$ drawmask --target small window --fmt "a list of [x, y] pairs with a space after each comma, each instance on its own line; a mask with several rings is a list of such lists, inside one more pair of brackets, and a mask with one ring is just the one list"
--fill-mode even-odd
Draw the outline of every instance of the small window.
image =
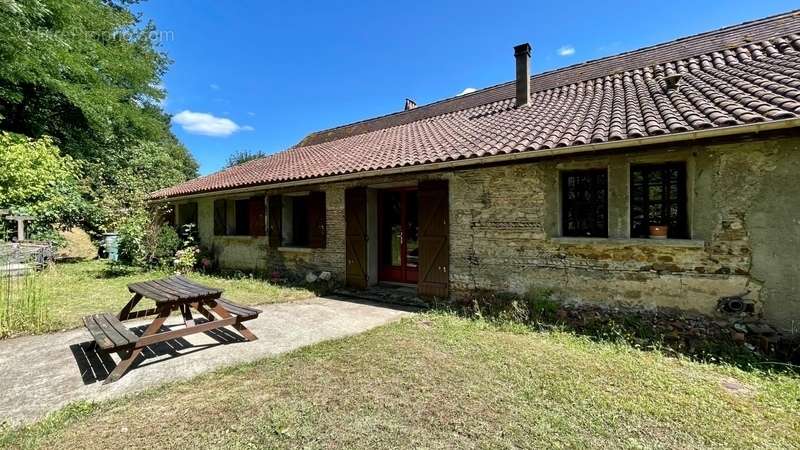
[[178, 206], [178, 225], [182, 226], [188, 224], [197, 224], [197, 218], [198, 214], [197, 209], [197, 202], [192, 202], [190, 203], [185, 203]]
[[585, 170], [564, 172], [562, 176], [562, 227], [564, 236], [579, 237], [608, 237], [608, 227], [607, 212], [608, 208], [607, 183], [607, 169]]
[[[233, 227], [235, 236], [247, 236], [260, 237], [266, 235], [265, 211], [265, 196], [255, 196], [250, 198], [234, 200], [234, 216], [235, 222]], [[225, 218], [227, 223], [227, 215]]]
[[235, 220], [234, 235], [245, 236], [250, 234], [250, 218], [249, 209], [250, 199], [242, 199], [240, 200], [235, 200]]
[[271, 247], [285, 246], [290, 247], [324, 248], [326, 244], [326, 216], [325, 193], [321, 191], [315, 191], [305, 195], [277, 195], [269, 197], [269, 241]]
[[283, 234], [282, 245], [287, 246], [304, 247], [308, 245], [309, 239], [308, 207], [309, 201], [309, 196], [283, 196]]
[[227, 209], [228, 205], [226, 200], [222, 199], [214, 200], [213, 206], [214, 222], [214, 236], [223, 236], [227, 234]]
[[650, 234], [649, 227], [658, 225], [667, 226], [667, 238], [684, 239], [689, 238], [687, 219], [686, 166], [684, 162], [674, 163], [631, 166], [631, 237], [647, 238]]

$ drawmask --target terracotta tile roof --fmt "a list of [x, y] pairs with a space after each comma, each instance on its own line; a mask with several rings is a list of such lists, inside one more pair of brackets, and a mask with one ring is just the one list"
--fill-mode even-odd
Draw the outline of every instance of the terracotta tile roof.
[[294, 148], [152, 193], [151, 198], [169, 197], [288, 181], [510, 153], [557, 148], [795, 118], [800, 116], [800, 13], [795, 12], [756, 21], [538, 75], [531, 78], [533, 95], [530, 106], [514, 108], [514, 83], [507, 83], [414, 109], [312, 134]]

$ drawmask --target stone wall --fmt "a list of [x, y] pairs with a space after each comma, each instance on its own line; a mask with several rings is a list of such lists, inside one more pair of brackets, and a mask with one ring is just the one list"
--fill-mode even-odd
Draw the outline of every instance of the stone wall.
[[[321, 189], [326, 192], [327, 244], [324, 249], [271, 249], [264, 238], [213, 236], [213, 198], [198, 200], [199, 229], [203, 245], [215, 247], [221, 267], [250, 270], [302, 272], [326, 270], [343, 281], [345, 264], [344, 213], [344, 190], [360, 184], [375, 187], [414, 183], [424, 178], [444, 178], [450, 180], [450, 289], [456, 297], [476, 288], [522, 293], [533, 287], [552, 287], [564, 301], [612, 303], [645, 308], [674, 307], [715, 315], [719, 298], [744, 294], [756, 303], [757, 312], [785, 330], [796, 330], [800, 314], [800, 201], [800, 137], [782, 137], [735, 143], [686, 146], [547, 160], [428, 174], [375, 178], [292, 189]], [[628, 178], [631, 164], [663, 161], [687, 161], [688, 219], [692, 239], [660, 241], [630, 238]], [[607, 168], [609, 181], [609, 239], [560, 238], [560, 171], [584, 168]], [[291, 189], [246, 194], [282, 194]]]
[[[227, 270], [237, 270], [270, 273], [275, 271], [302, 274], [309, 270], [322, 271], [330, 271], [343, 279], [344, 255], [344, 187], [325, 186], [320, 188], [326, 191], [327, 245], [322, 249], [290, 248], [269, 248], [267, 237], [237, 236], [232, 235], [222, 236], [214, 236], [213, 202], [218, 199], [234, 200], [259, 195], [281, 194], [288, 191], [259, 191], [236, 195], [224, 195], [212, 197], [203, 197], [197, 200], [198, 206], [198, 229], [201, 245], [211, 250], [215, 257], [220, 268]], [[232, 206], [228, 212], [229, 232], [233, 229], [232, 224], [235, 220]]]
[[[800, 193], [797, 182], [788, 179], [800, 173], [800, 140], [795, 137], [742, 143], [709, 145], [578, 158], [452, 172], [451, 179], [451, 289], [456, 296], [475, 289], [489, 289], [522, 293], [533, 287], [553, 288], [564, 301], [609, 303], [648, 308], [673, 307], [714, 315], [720, 297], [742, 295], [756, 303], [756, 310], [785, 331], [793, 329], [800, 316], [800, 261]], [[687, 161], [691, 240], [654, 241], [646, 239], [629, 239], [629, 164], [662, 161]], [[560, 238], [559, 171], [564, 170], [607, 167], [609, 172], [609, 239]]]

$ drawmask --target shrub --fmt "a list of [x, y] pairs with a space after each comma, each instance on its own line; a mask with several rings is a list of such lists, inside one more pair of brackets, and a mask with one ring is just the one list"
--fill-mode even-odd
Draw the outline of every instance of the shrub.
[[157, 219], [158, 214], [151, 210], [143, 208], [129, 214], [128, 218], [121, 223], [119, 230], [119, 244], [120, 260], [128, 264], [144, 266], [163, 266], [171, 264], [177, 250], [182, 247], [182, 241], [177, 232], [170, 226], [162, 223]]
[[145, 241], [147, 237], [147, 217], [141, 214], [131, 214], [127, 220], [123, 221], [118, 230], [119, 236], [118, 244], [120, 261], [129, 264], [144, 265], [146, 258]]
[[151, 248], [147, 249], [150, 251], [150, 264], [162, 266], [165, 266], [171, 263], [177, 252], [182, 246], [182, 241], [176, 230], [170, 226], [166, 225], [159, 226]]
[[192, 223], [188, 223], [180, 226], [177, 232], [181, 242], [183, 248], [191, 246], [195, 246], [199, 241], [199, 237], [197, 228], [196, 224]]
[[198, 257], [200, 253], [200, 249], [196, 246], [189, 246], [179, 250], [175, 254], [174, 261], [175, 270], [181, 273], [191, 272], [198, 264]]

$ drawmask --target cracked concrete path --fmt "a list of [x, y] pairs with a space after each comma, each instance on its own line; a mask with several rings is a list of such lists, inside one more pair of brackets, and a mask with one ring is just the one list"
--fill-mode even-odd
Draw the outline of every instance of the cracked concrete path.
[[[256, 319], [245, 323], [260, 339], [248, 343], [228, 328], [194, 335], [149, 347], [133, 368], [117, 382], [106, 385], [101, 383], [119, 359], [115, 353], [113, 357], [91, 350], [89, 333], [83, 329], [38, 336], [21, 337], [0, 342], [0, 419], [0, 423], [21, 424], [31, 422], [73, 401], [111, 399], [171, 381], [186, 379], [222, 367], [269, 357], [326, 340], [353, 335], [390, 322], [410, 313], [390, 306], [324, 298], [317, 298], [296, 302], [258, 306], [264, 312]], [[180, 316], [172, 316], [166, 326], [180, 323]], [[143, 321], [127, 322], [130, 328], [148, 323]]]

